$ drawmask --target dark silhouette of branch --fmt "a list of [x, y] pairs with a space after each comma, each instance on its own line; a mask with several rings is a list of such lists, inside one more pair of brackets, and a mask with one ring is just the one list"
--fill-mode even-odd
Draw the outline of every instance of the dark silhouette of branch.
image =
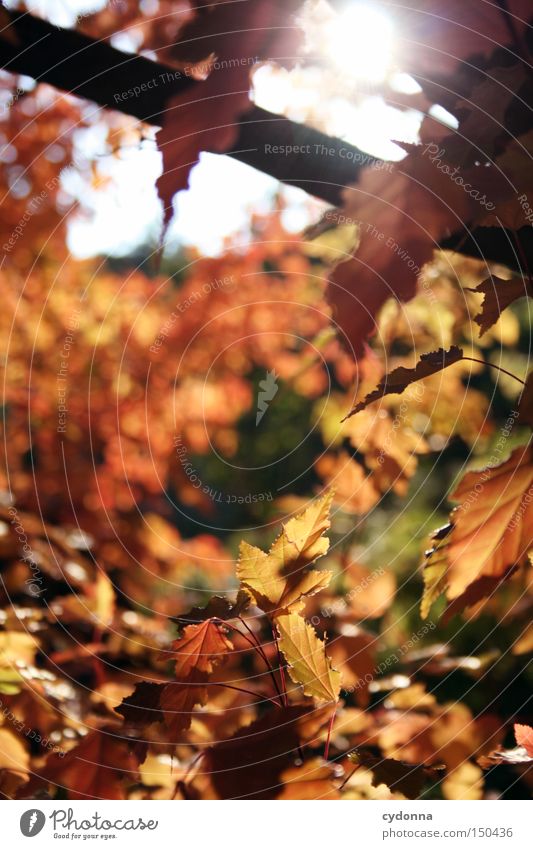
[[[136, 54], [126, 54], [101, 41], [97, 41], [74, 30], [62, 29], [27, 13], [5, 12], [11, 18], [10, 39], [0, 33], [0, 58], [4, 70], [25, 75], [96, 103], [103, 107], [117, 110], [153, 125], [162, 125], [167, 102], [174, 95], [190, 91], [201, 84], [182, 74], [178, 78], [174, 69]], [[333, 205], [340, 204], [343, 187], [356, 181], [363, 168], [378, 161], [346, 142], [253, 105], [240, 120], [238, 137], [230, 156], [267, 174], [286, 184], [293, 185]], [[527, 268], [533, 268], [533, 228], [525, 227], [516, 234], [499, 228], [479, 228], [473, 231], [451, 234], [440, 246], [468, 255], [503, 264], [527, 274]], [[276, 146], [284, 150], [295, 148], [289, 155], [275, 155]], [[158, 84], [149, 88], [146, 83], [157, 78]], [[122, 96], [128, 89], [136, 92], [134, 96]]]

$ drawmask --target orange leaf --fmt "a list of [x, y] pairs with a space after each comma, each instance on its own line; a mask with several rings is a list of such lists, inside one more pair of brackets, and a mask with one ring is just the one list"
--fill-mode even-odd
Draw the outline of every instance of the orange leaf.
[[207, 674], [211, 673], [213, 669], [233, 647], [232, 643], [227, 639], [222, 625], [214, 619], [208, 619], [199, 624], [187, 626], [183, 632], [183, 636], [172, 643], [172, 653], [176, 662], [175, 669], [177, 680], [187, 679], [194, 669]]

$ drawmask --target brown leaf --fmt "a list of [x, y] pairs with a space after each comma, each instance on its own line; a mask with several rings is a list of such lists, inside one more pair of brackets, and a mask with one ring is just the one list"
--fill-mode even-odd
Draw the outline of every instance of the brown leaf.
[[419, 764], [408, 763], [390, 758], [378, 757], [362, 749], [348, 755], [351, 762], [371, 770], [373, 774], [373, 785], [385, 784], [392, 792], [399, 792], [410, 799], [418, 799], [424, 787], [431, 782], [435, 782], [441, 779], [444, 772], [444, 766], [435, 767]]
[[515, 277], [509, 280], [505, 280], [495, 276], [490, 276], [474, 289], [469, 290], [484, 295], [480, 313], [474, 319], [480, 328], [480, 335], [482, 335], [496, 323], [504, 309], [517, 299], [530, 295], [530, 289], [525, 280]]
[[184, 615], [176, 617], [175, 621], [182, 626], [190, 624], [197, 624], [203, 622], [207, 619], [211, 619], [227, 621], [237, 617], [246, 609], [250, 602], [249, 595], [243, 591], [239, 591], [237, 598], [235, 602], [231, 602], [224, 596], [213, 596], [205, 607], [201, 608], [197, 607], [193, 608]]
[[208, 689], [206, 685], [208, 680], [207, 674], [196, 669], [191, 672], [187, 681], [171, 682], [162, 689], [160, 702], [165, 724], [174, 737], [178, 736], [181, 732], [189, 728], [191, 724], [195, 707], [206, 705], [208, 697]]
[[399, 367], [395, 369], [382, 380], [378, 387], [353, 408], [346, 418], [351, 416], [366, 408], [371, 403], [389, 394], [402, 394], [412, 383], [434, 374], [461, 360], [464, 355], [462, 349], [453, 345], [448, 351], [440, 348], [436, 351], [423, 354], [414, 368]]
[[331, 711], [328, 707], [317, 710], [306, 706], [296, 705], [271, 711], [245, 728], [241, 728], [234, 736], [207, 749], [203, 765], [208, 772], [219, 799], [273, 799], [279, 794], [281, 782], [281, 773], [292, 765], [296, 748], [315, 741], [317, 733], [330, 718]]
[[133, 727], [143, 727], [154, 722], [159, 722], [164, 718], [160, 707], [161, 695], [165, 685], [160, 683], [141, 681], [135, 688], [132, 694], [123, 700], [120, 705], [115, 708], [116, 712], [123, 716], [124, 720]]

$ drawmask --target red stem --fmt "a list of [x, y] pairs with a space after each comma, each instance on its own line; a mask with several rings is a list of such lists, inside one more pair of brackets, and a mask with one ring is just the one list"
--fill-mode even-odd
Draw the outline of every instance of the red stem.
[[284, 667], [284, 662], [281, 653], [278, 640], [278, 636], [274, 626], [271, 622], [271, 629], [277, 652], [279, 671], [281, 683], [282, 691], [282, 697], [284, 705], [287, 706], [288, 704], [288, 700], [286, 686], [286, 681]]
[[[253, 631], [249, 627], [246, 622], [242, 617], [238, 617], [239, 621], [243, 624], [246, 629], [251, 636], [253, 641], [252, 645], [256, 651], [260, 654], [268, 669], [276, 690], [281, 699], [283, 695], [278, 685], [273, 668], [267, 656], [266, 655], [262, 646], [257, 639]], [[246, 639], [246, 637], [239, 631], [237, 632]]]

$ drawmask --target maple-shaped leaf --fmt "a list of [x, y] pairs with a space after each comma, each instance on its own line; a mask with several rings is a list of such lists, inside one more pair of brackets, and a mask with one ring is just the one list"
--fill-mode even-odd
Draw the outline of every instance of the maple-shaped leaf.
[[330, 492], [316, 500], [300, 515], [293, 518], [284, 525], [281, 533], [271, 546], [268, 554], [245, 542], [241, 543], [237, 574], [242, 586], [252, 597], [257, 605], [266, 612], [276, 615], [290, 609], [299, 609], [303, 604], [303, 598], [315, 594], [330, 582], [331, 573], [307, 569], [315, 560], [327, 552], [330, 541], [323, 535], [330, 526], [329, 513], [333, 494]]
[[430, 781], [434, 782], [442, 778], [445, 770], [442, 766], [436, 767], [419, 764], [408, 763], [390, 758], [379, 757], [363, 749], [348, 754], [349, 760], [356, 765], [360, 765], [370, 770], [373, 776], [372, 783], [376, 788], [379, 784], [384, 784], [393, 792], [398, 792], [410, 799], [415, 799], [419, 798], [423, 789]]
[[171, 657], [175, 662], [175, 670], [177, 681], [169, 683], [143, 682], [138, 684], [132, 694], [125, 699], [115, 710], [134, 728], [142, 728], [152, 723], [164, 720], [165, 724], [174, 736], [190, 727], [194, 707], [207, 703], [207, 683], [214, 668], [224, 660], [233, 647], [220, 620], [210, 618], [199, 623], [186, 626], [181, 637], [173, 642], [170, 651], [165, 653], [165, 658]]
[[215, 619], [208, 619], [201, 623], [190, 625], [184, 628], [182, 636], [173, 642], [170, 652], [175, 663], [175, 673], [178, 681], [186, 680], [195, 669], [206, 674], [211, 674], [215, 666], [222, 661], [227, 653], [233, 650], [233, 645], [228, 639], [223, 625]]
[[251, 724], [238, 730], [233, 736], [207, 749], [204, 760], [204, 769], [208, 771], [219, 799], [275, 799], [281, 788], [281, 773], [294, 764], [294, 754], [298, 747], [317, 742], [317, 734], [330, 718], [331, 710], [327, 708], [316, 709], [300, 705], [294, 705], [272, 710]]
[[514, 727], [515, 737], [518, 745], [524, 748], [527, 754], [530, 758], [533, 758], [533, 727], [519, 724], [515, 724]]
[[469, 291], [480, 293], [484, 296], [480, 311], [474, 319], [480, 328], [480, 335], [482, 335], [496, 323], [504, 309], [518, 299], [530, 295], [530, 286], [525, 280], [515, 276], [508, 281], [493, 275], [483, 281], [474, 289], [469, 289]]
[[313, 627], [295, 612], [278, 616], [276, 622], [280, 637], [279, 645], [287, 662], [289, 674], [294, 683], [302, 685], [304, 694], [322, 701], [336, 701], [339, 695], [340, 687], [340, 673], [332, 667], [331, 661], [326, 653], [325, 643], [318, 638]]
[[160, 704], [165, 725], [175, 739], [182, 732], [188, 729], [191, 724], [195, 708], [206, 704], [208, 699], [208, 689], [207, 684], [209, 676], [204, 672], [193, 669], [187, 679], [176, 682], [171, 682], [164, 687], [160, 696]]
[[190, 727], [195, 706], [207, 704], [207, 681], [215, 667], [225, 660], [228, 653], [233, 650], [233, 645], [226, 636], [226, 629], [218, 619], [208, 619], [200, 623], [184, 627], [182, 636], [172, 643], [171, 656], [175, 663], [175, 673], [177, 680], [166, 685], [161, 693], [160, 703], [166, 725], [176, 734]]
[[496, 466], [490, 466], [484, 470], [467, 473], [451, 495], [451, 500], [460, 503], [451, 514], [451, 524], [440, 531], [434, 547], [430, 550], [425, 569], [425, 588], [422, 604], [422, 615], [426, 615], [433, 601], [444, 591], [450, 600], [459, 598], [470, 585], [484, 577], [500, 578], [513, 567], [524, 563], [533, 542], [533, 500], [530, 493], [533, 482], [533, 469], [530, 446], [520, 446], [514, 450], [508, 460]]
[[453, 345], [449, 350], [440, 349], [422, 355], [414, 368], [398, 367], [384, 377], [376, 389], [369, 394], [350, 411], [347, 418], [363, 410], [371, 403], [389, 394], [402, 394], [412, 383], [434, 374], [461, 360], [464, 355], [462, 349]]
[[129, 727], [139, 731], [156, 722], [163, 722], [175, 742], [179, 734], [190, 727], [195, 707], [206, 705], [208, 698], [208, 674], [197, 670], [192, 670], [187, 679], [179, 682], [162, 683], [142, 682], [137, 685], [133, 693], [125, 699], [115, 710], [122, 715]]
[[89, 732], [76, 747], [70, 750], [64, 756], [61, 752], [50, 755], [41, 774], [42, 778], [66, 790], [69, 799], [95, 798], [100, 799], [125, 799], [128, 783], [133, 784], [138, 780], [138, 760], [132, 752], [130, 741], [118, 737], [116, 728], [106, 728]]

